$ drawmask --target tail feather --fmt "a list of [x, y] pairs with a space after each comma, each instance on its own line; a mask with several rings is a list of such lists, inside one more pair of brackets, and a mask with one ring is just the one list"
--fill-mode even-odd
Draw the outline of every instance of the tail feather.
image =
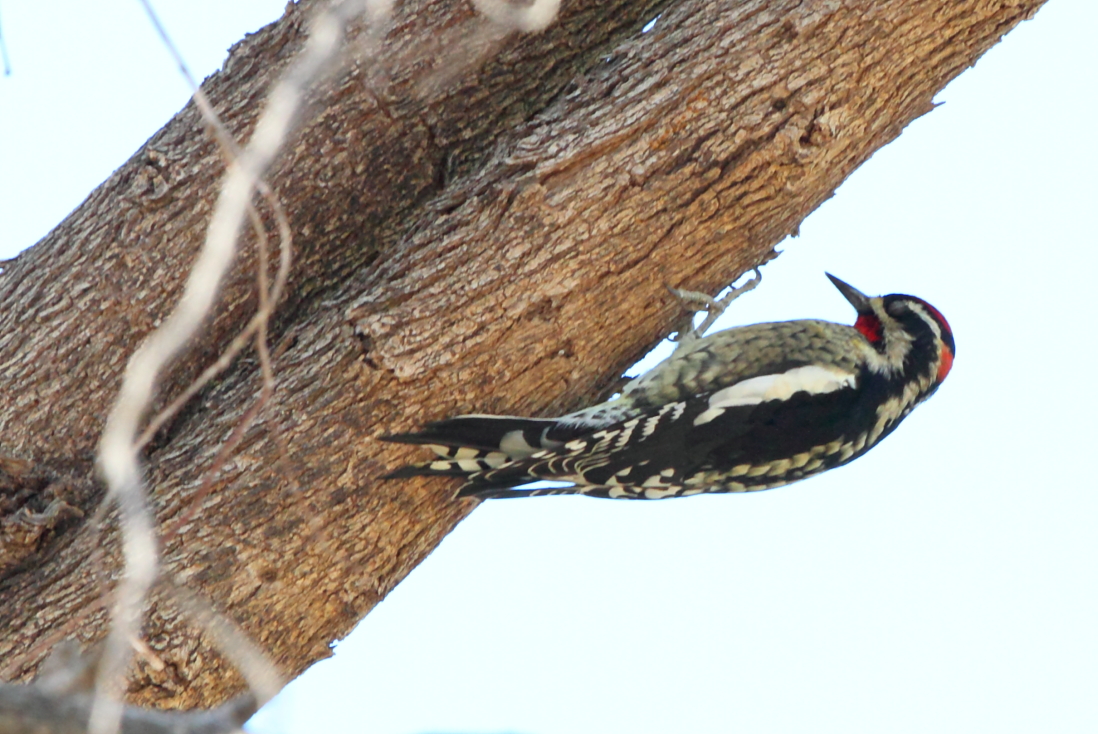
[[[386, 475], [382, 478], [389, 479], [404, 478], [418, 476], [455, 476], [464, 477], [489, 471], [499, 467], [507, 461], [508, 457], [500, 452], [477, 452], [467, 448], [453, 449], [450, 456], [455, 458], [440, 458], [433, 461], [408, 465]], [[431, 447], [442, 450], [446, 447]], [[440, 456], [447, 456], [440, 451]]]
[[538, 480], [526, 470], [540, 461], [529, 462], [532, 456], [540, 452], [557, 450], [568, 440], [591, 429], [581, 424], [563, 422], [559, 419], [538, 419], [509, 416], [466, 415], [427, 424], [422, 431], [382, 436], [383, 441], [422, 445], [438, 454], [435, 460], [406, 466], [386, 475], [386, 480], [421, 476], [445, 476], [462, 477], [467, 481], [457, 492], [456, 497], [498, 498], [582, 493], [588, 491], [574, 486], [527, 489], [514, 489]]
[[381, 440], [401, 443], [473, 448], [484, 451], [500, 451], [502, 447], [507, 452], [531, 453], [544, 447], [545, 436], [557, 423], [556, 419], [536, 419], [508, 416], [466, 415], [427, 424], [423, 431], [382, 436]]
[[482, 500], [487, 499], [500, 499], [526, 497], [558, 495], [586, 494], [588, 490], [577, 486], [536, 488], [527, 490], [507, 487], [484, 487], [470, 483], [463, 486], [456, 495], [457, 498], [475, 497]]

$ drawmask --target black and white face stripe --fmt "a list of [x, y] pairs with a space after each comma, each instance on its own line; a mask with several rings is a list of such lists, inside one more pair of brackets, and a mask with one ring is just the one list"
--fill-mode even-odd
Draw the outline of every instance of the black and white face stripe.
[[942, 357], [941, 350], [943, 344], [949, 351], [949, 359], [956, 353], [952, 333], [948, 324], [935, 308], [921, 299], [904, 295], [890, 295], [882, 299], [887, 312], [909, 336], [911, 346], [904, 360], [904, 369], [909, 375], [920, 375], [938, 371]]
[[956, 355], [956, 347], [951, 327], [940, 312], [928, 302], [913, 296], [899, 295], [886, 297], [897, 299], [895, 303], [904, 305], [909, 310], [919, 315], [929, 324], [936, 335], [950, 351], [951, 355]]

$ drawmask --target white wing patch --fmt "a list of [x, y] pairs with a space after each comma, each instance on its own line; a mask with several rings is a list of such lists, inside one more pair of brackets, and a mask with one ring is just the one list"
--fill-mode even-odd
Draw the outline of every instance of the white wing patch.
[[819, 394], [831, 392], [847, 387], [856, 387], [856, 374], [813, 364], [791, 369], [786, 372], [759, 376], [747, 379], [717, 391], [710, 396], [708, 409], [695, 418], [694, 425], [701, 425], [711, 421], [723, 414], [726, 408], [758, 404], [773, 400], [785, 400], [800, 392]]
[[502, 452], [514, 458], [524, 458], [534, 453], [537, 450], [526, 441], [522, 430], [518, 429], [505, 433], [500, 441], [499, 447]]

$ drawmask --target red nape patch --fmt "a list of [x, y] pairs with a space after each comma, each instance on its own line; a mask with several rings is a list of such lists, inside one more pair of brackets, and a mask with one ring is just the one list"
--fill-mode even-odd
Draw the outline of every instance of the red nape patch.
[[875, 315], [860, 314], [857, 319], [854, 328], [858, 330], [870, 343], [876, 343], [880, 341], [882, 337], [882, 325], [879, 319]]
[[940, 363], [937, 375], [936, 382], [941, 383], [946, 377], [950, 371], [953, 363], [954, 357], [952, 350], [948, 346], [943, 343], [941, 346]]

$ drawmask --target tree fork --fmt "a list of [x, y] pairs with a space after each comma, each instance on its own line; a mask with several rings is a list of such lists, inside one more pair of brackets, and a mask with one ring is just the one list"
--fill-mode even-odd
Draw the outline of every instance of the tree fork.
[[[604, 397], [622, 370], [671, 329], [681, 313], [665, 285], [713, 293], [761, 261], [860, 164], [931, 106], [933, 96], [1044, 0], [919, 0], [568, 2], [555, 24], [539, 36], [501, 35], [458, 3], [402, 3], [379, 56], [349, 65], [316, 91], [310, 115], [267, 178], [290, 215], [299, 257], [273, 331], [277, 393], [189, 517], [205, 469], [261, 389], [257, 365], [247, 354], [162, 431], [145, 459], [151, 499], [165, 536], [164, 565], [234, 619], [293, 676], [324, 655], [473, 508], [444, 481], [379, 482], [379, 475], [408, 459], [410, 449], [379, 443], [375, 436], [461, 412], [556, 414]], [[100, 638], [104, 631], [103, 592], [121, 569], [86, 523], [102, 494], [94, 478], [94, 449], [129, 356], [172, 306], [203, 236], [223, 165], [192, 104], [187, 106], [46, 238], [5, 266], [0, 282], [0, 445], [5, 529], [24, 516], [36, 516], [47, 530], [6, 543], [0, 558], [0, 671], [9, 679], [29, 679], [56, 637]], [[135, 703], [176, 708], [215, 705], [241, 689], [242, 680], [170, 603], [154, 596], [130, 690]], [[268, 87], [301, 43], [310, 2], [239, 44], [204, 89], [233, 133], [246, 140]], [[167, 402], [209, 363], [254, 311], [254, 259], [246, 237], [239, 262], [203, 335], [162, 381], [161, 402]], [[468, 38], [489, 41], [490, 54], [478, 67]], [[639, 26], [662, 10], [654, 30], [641, 36]]]

